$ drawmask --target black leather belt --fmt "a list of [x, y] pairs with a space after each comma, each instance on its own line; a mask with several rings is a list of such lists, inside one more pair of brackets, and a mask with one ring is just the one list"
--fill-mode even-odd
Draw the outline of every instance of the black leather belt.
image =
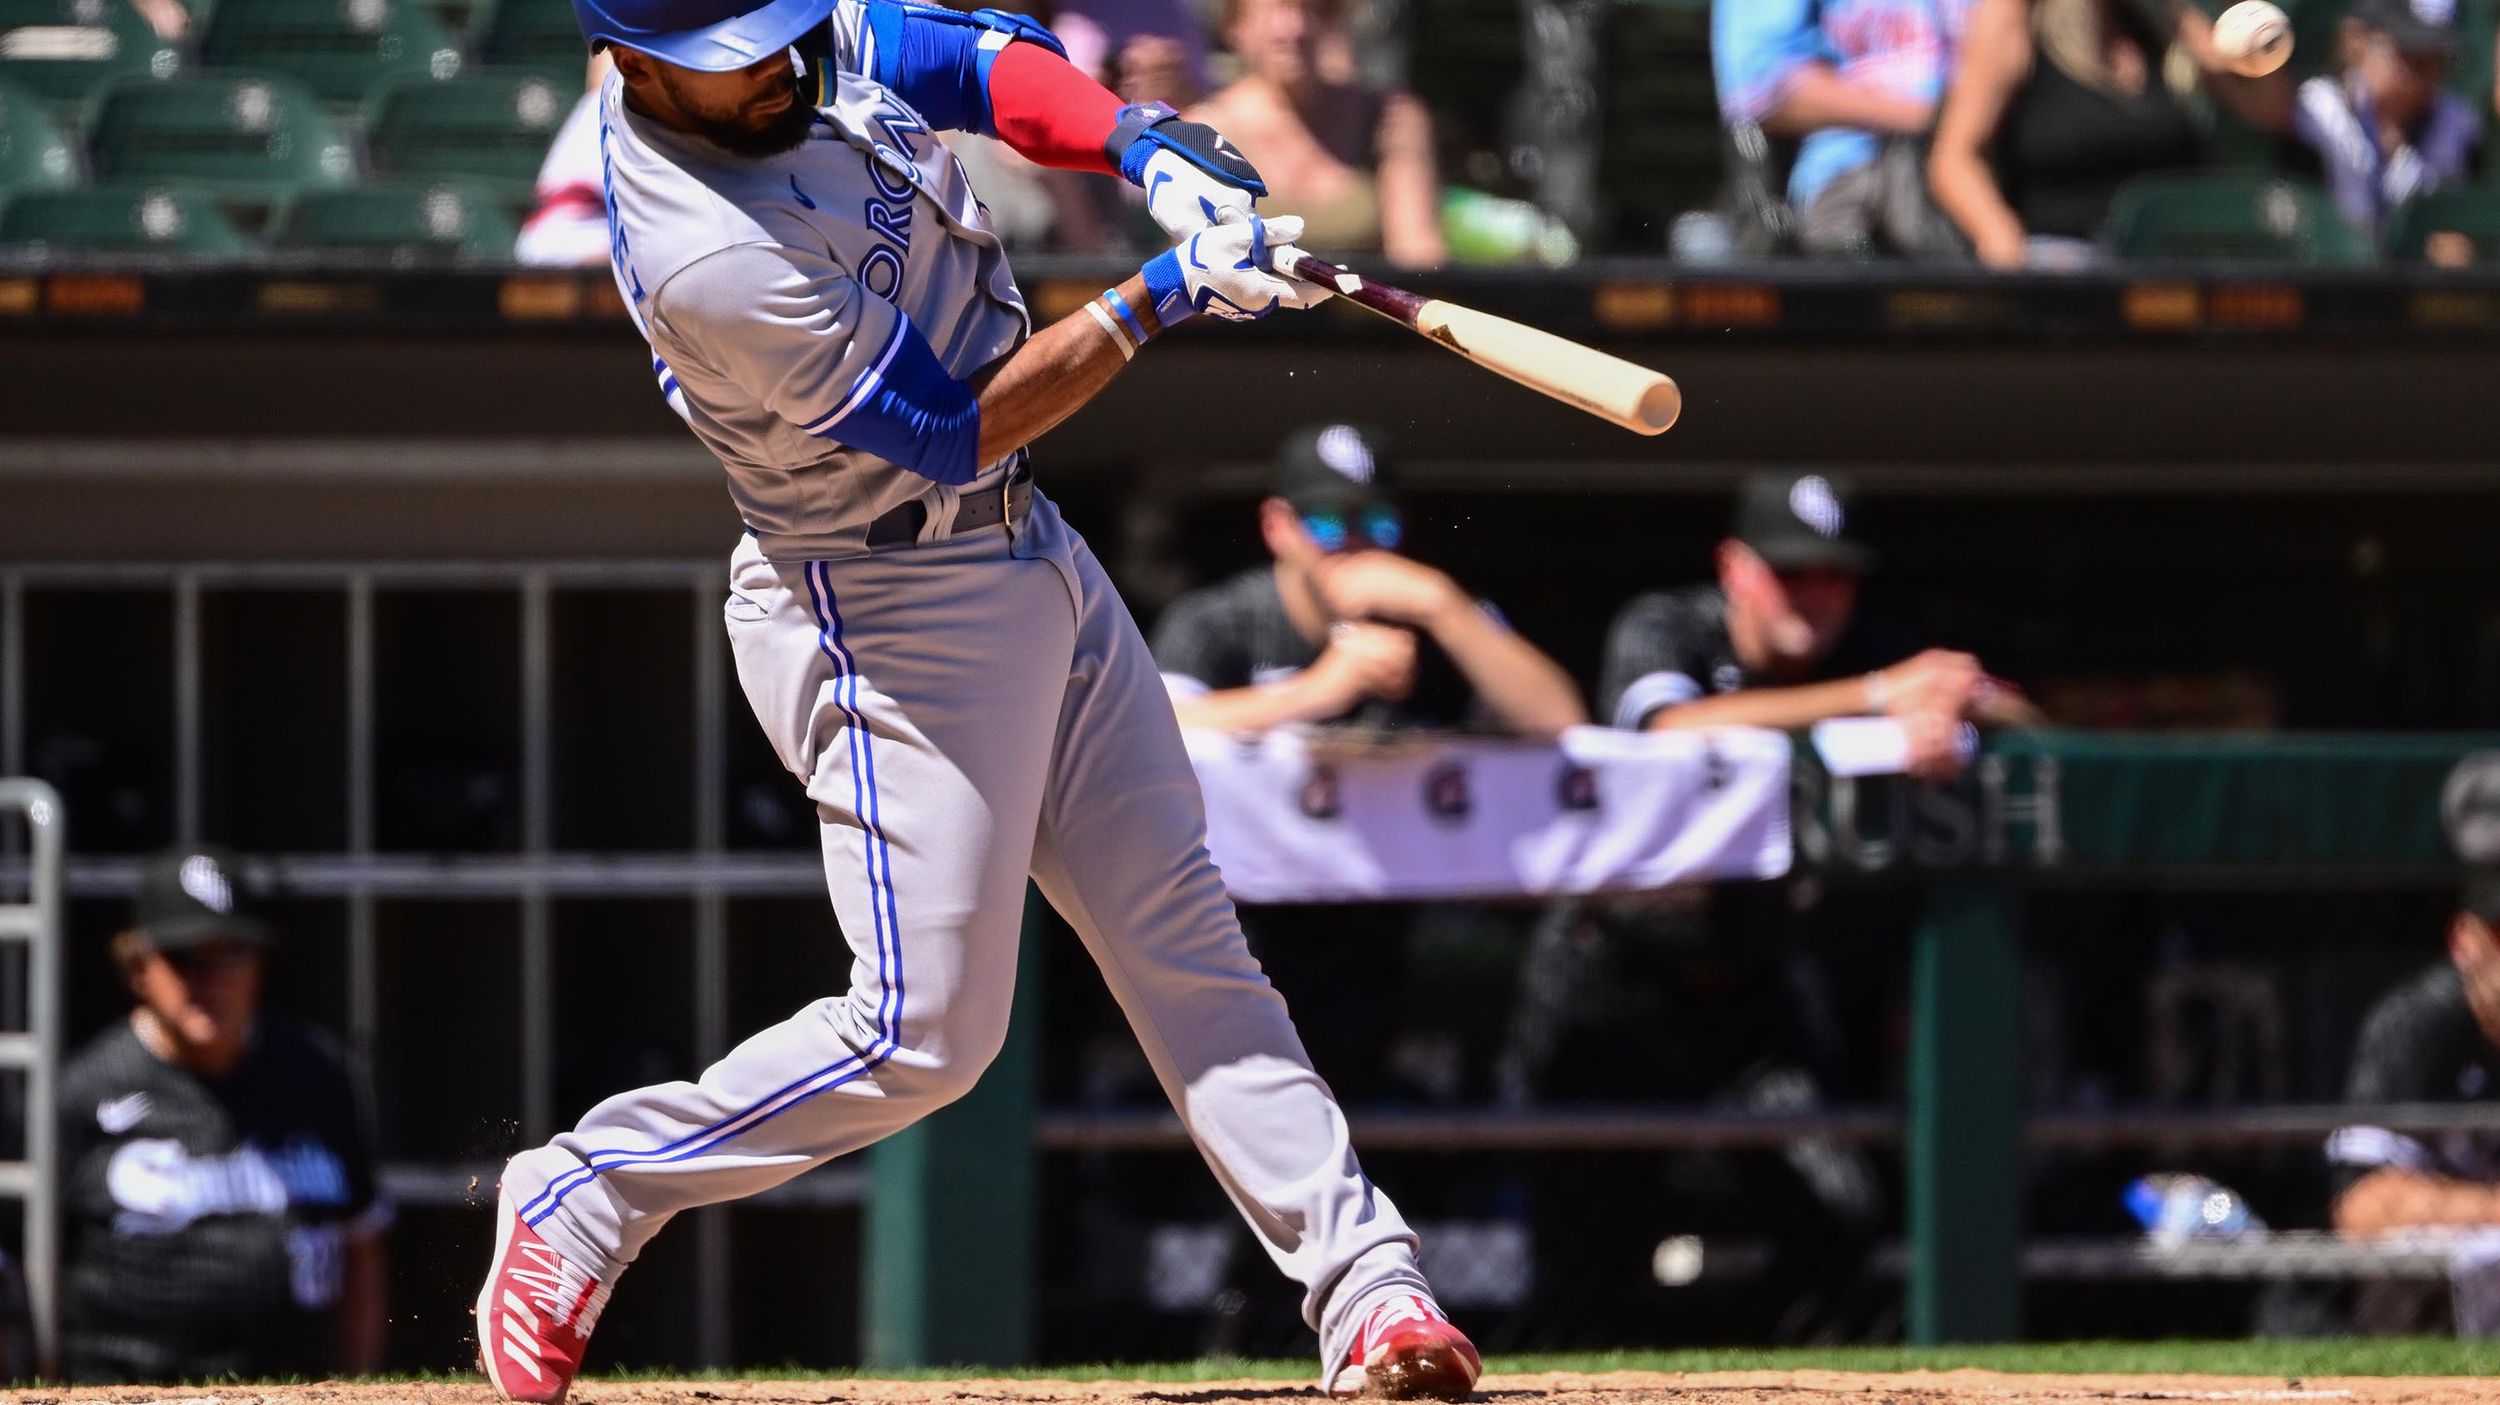
[[[1005, 521], [1020, 521], [1028, 511], [1033, 493], [1033, 474], [1028, 461], [1020, 461], [1001, 488], [964, 496], [959, 500], [948, 537], [996, 526]], [[925, 503], [914, 501], [897, 506], [873, 521], [865, 531], [865, 545], [873, 550], [918, 544], [929, 515]]]

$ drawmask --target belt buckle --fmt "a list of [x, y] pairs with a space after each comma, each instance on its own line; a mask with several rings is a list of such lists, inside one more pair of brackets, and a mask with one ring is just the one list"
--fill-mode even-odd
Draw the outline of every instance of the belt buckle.
[[1001, 521], [1012, 541], [1019, 526], [1013, 519], [1013, 494], [1016, 487], [1029, 472], [1029, 450], [1019, 449], [1014, 462], [1003, 476], [999, 488], [1001, 499]]

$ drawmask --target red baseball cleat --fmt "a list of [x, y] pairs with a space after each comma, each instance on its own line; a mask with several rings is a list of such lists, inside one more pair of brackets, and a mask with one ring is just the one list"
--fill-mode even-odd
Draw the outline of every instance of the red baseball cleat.
[[580, 1365], [591, 1333], [609, 1295], [609, 1285], [566, 1258], [523, 1222], [508, 1200], [498, 1200], [501, 1220], [493, 1265], [475, 1307], [481, 1371], [502, 1400], [547, 1405], [562, 1402]]
[[1367, 1395], [1392, 1399], [1433, 1398], [1446, 1401], [1467, 1401], [1481, 1372], [1481, 1358], [1471, 1342], [1428, 1301], [1410, 1294], [1384, 1300], [1366, 1317], [1347, 1356], [1327, 1382], [1328, 1393], [1339, 1397]]

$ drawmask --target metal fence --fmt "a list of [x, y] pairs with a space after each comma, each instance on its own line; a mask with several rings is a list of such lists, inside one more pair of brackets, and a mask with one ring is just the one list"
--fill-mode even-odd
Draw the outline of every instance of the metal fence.
[[[287, 915], [338, 937], [282, 951], [276, 988], [302, 997], [392, 1089], [476, 1104], [432, 1119], [431, 1137], [386, 1134], [385, 1188], [403, 1207], [455, 1209], [487, 1203], [504, 1154], [548, 1136], [577, 1108], [559, 1106], [559, 959], [594, 942], [619, 901], [657, 915], [660, 936], [620, 948], [676, 966], [633, 976], [678, 1062], [709, 1060], [733, 1041], [731, 927], [814, 925], [834, 945], [811, 825], [796, 852], [729, 846], [730, 785], [732, 680], [716, 615], [726, 575], [711, 562], [604, 562], [533, 567], [464, 563], [21, 566], [0, 573], [0, 774], [60, 774], [83, 826], [62, 890], [74, 933], [109, 933], [151, 848], [212, 839], [259, 853], [254, 874], [290, 903]], [[577, 620], [671, 601], [682, 626], [647, 677], [606, 679], [636, 708], [664, 689], [678, 698], [675, 746], [615, 757], [616, 766], [671, 794], [683, 833], [671, 848], [560, 843], [557, 799], [568, 734], [558, 717], [558, 615]], [[482, 784], [501, 792], [415, 835], [391, 816], [392, 771], [405, 818], [412, 743], [428, 762], [426, 709], [476, 713], [481, 693], [508, 709]], [[725, 1364], [735, 1353], [728, 1295], [690, 1292], [669, 1349], [694, 1364]], [[734, 1281], [735, 1237], [725, 1216], [705, 1214], [675, 1236], [692, 1242], [686, 1272], [705, 1283]], [[118, 1000], [95, 943], [70, 959], [72, 1023], [92, 1031]], [[861, 1198], [858, 1174], [832, 1167], [760, 1203], [771, 1208], [850, 1210]], [[430, 961], [417, 946], [481, 922], [495, 939]], [[277, 747], [235, 716], [277, 692], [292, 699], [277, 709]], [[281, 801], [273, 821], [255, 790], [329, 787], [331, 806]], [[395, 1346], [394, 1357], [429, 1366], [457, 1363], [456, 1341]], [[97, 710], [69, 684], [97, 671], [116, 695]], [[427, 968], [470, 958], [485, 964], [449, 981], [418, 982]], [[299, 847], [255, 842], [251, 832], [289, 831], [313, 841]], [[431, 1280], [455, 1268], [427, 1265], [438, 1309], [457, 1299]], [[463, 1036], [504, 1056], [461, 1058]], [[442, 1008], [466, 984], [480, 992], [457, 1011]], [[574, 693], [570, 723], [601, 705]], [[113, 735], [116, 708], [138, 736]], [[448, 626], [413, 619], [445, 607]], [[428, 676], [453, 680], [412, 696]]]
[[[741, 1033], [838, 984], [846, 959], [825, 906], [812, 817], [742, 715], [713, 612], [726, 583], [715, 564], [24, 565], [0, 571], [0, 772], [53, 776], [80, 824], [64, 881], [66, 1030], [92, 1029], [120, 998], [78, 941], [110, 931], [149, 849], [209, 837], [254, 851], [302, 940], [281, 952], [279, 992], [340, 1029], [382, 1077], [391, 1193], [413, 1210], [393, 1364], [456, 1367], [494, 1167], [627, 1079], [689, 1074]], [[2358, 1246], [2286, 1218], [2270, 1238], [2152, 1240], [2119, 1220], [2118, 1191], [2137, 1172], [2315, 1164], [2323, 1137], [2353, 1117], [2319, 1081], [2033, 1087], [2024, 1045], [2055, 1033], [2025, 995], [2025, 963], [2057, 980], [2062, 946], [2139, 919], [2090, 906], [2130, 892], [2160, 911], [2240, 892], [2307, 905], [2338, 886], [2362, 890], [2353, 918], [2388, 930], [2437, 918], [2453, 865], [2441, 837], [2440, 790], [2470, 742], [2426, 738], [2163, 745], [2076, 739], [1991, 752], [1963, 786], [1939, 793], [1809, 776], [1799, 782], [1799, 873], [1747, 899], [1778, 911], [1812, 900], [1897, 918], [1842, 982], [1861, 1007], [1843, 1089], [1807, 1105], [1694, 1096], [1629, 1104], [1509, 1096], [1467, 1031], [1501, 1023], [1540, 915], [1524, 907], [1482, 908], [1468, 932], [1427, 936], [1369, 1018], [1391, 1039], [1398, 1077], [1352, 1101], [1357, 1145], [1433, 1239], [1436, 1268], [1489, 1345], [1512, 1347], [2010, 1331], [2027, 1295], [2032, 1328], [2175, 1334], [2180, 1322], [2250, 1325], [2244, 1302], [2186, 1319], [2083, 1302], [2101, 1284], [2227, 1284], [2379, 1278], [2416, 1284], [2455, 1254], [2424, 1242]], [[954, 1110], [861, 1169], [837, 1164], [755, 1205], [701, 1214], [660, 1242], [611, 1317], [617, 1359], [652, 1365], [930, 1358], [937, 1348], [897, 1304], [947, 1302], [968, 1320], [995, 1287], [1018, 1354], [1061, 1359], [1159, 1351], [1294, 1351], [1297, 1329], [1141, 1070], [1093, 975], [1037, 924], [1043, 1046], [1020, 1075], [1042, 1091], [1033, 1111]], [[1857, 1167], [1877, 1206], [1854, 1225], [1683, 1212], [1737, 1204], [1817, 1157]], [[1022, 1228], [959, 1253], [943, 1236], [982, 1221], [968, 1204], [927, 1195], [950, 1155], [1024, 1176]], [[2290, 1066], [2337, 1063], [2350, 1019], [2298, 1020], [2288, 1033], [2250, 1004], [2242, 1043]], [[2373, 1124], [2428, 1136], [2500, 1129], [2480, 1107], [2378, 1108]], [[2159, 962], [2142, 963], [2109, 1037], [2150, 1041]], [[914, 1260], [912, 1292], [862, 1295], [847, 1266], [877, 1258], [881, 1285]], [[2350, 1007], [2372, 993], [2330, 962], [2313, 981]], [[620, 1048], [590, 1038], [594, 1015], [637, 1036]], [[1320, 976], [1354, 949], [1314, 937]], [[772, 1283], [771, 1304], [718, 1285]], [[2158, 998], [2214, 1001], [2211, 984]]]
[[59, 1323], [60, 1233], [56, 1094], [61, 1042], [60, 961], [66, 816], [56, 793], [40, 780], [0, 778], [0, 835], [22, 826], [27, 845], [21, 901], [0, 903], [0, 947], [16, 948], [17, 958], [0, 969], [0, 1010], [11, 1027], [0, 1033], [0, 1068], [17, 1073], [23, 1081], [5, 1104], [23, 1115], [19, 1159], [0, 1164], [0, 1196], [21, 1205], [21, 1265], [32, 1337], [31, 1356], [15, 1352], [6, 1364], [13, 1372], [56, 1359]]

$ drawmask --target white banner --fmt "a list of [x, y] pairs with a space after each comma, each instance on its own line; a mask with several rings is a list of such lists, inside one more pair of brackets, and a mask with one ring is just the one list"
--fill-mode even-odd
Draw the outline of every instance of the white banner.
[[1778, 877], [1790, 867], [1789, 793], [1790, 743], [1784, 734], [1747, 728], [1649, 734], [1586, 726], [1548, 743], [1469, 737], [1382, 737], [1295, 728], [1252, 736], [1189, 730], [1185, 740], [1206, 794], [1210, 850], [1235, 898], [1260, 903], [1488, 898], [1650, 888], [1683, 882]]

